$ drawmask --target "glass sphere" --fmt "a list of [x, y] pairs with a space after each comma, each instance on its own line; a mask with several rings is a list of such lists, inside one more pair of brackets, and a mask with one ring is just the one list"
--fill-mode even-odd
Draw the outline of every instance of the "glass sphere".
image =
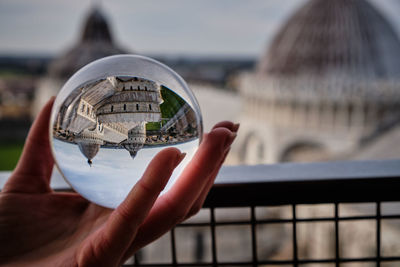
[[132, 55], [117, 55], [96, 60], [82, 68], [67, 81], [56, 98], [52, 111], [50, 124], [51, 145], [54, 158], [60, 172], [73, 189], [89, 200], [104, 207], [115, 208], [123, 201], [131, 189], [141, 177], [149, 163], [158, 152], [167, 147], [175, 147], [187, 154], [183, 161], [176, 168], [163, 192], [169, 189], [193, 156], [201, 140], [202, 134], [202, 119], [198, 103], [185, 82], [177, 73], [161, 63], [147, 57]]

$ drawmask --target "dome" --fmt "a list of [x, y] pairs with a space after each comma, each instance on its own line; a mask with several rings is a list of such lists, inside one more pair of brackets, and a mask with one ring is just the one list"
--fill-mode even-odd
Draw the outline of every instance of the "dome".
[[142, 149], [144, 144], [136, 143], [124, 143], [123, 146], [129, 153], [132, 159], [134, 159], [136, 156], [138, 152], [138, 151]]
[[128, 131], [128, 138], [122, 142], [121, 143], [120, 145], [128, 151], [133, 159], [134, 159], [137, 154], [138, 151], [143, 148], [144, 144], [146, 141], [146, 132], [145, 123], [140, 123], [140, 124], [133, 128]]
[[100, 146], [99, 144], [95, 144], [79, 142], [78, 145], [79, 148], [81, 152], [87, 159], [88, 164], [91, 166], [92, 162], [92, 160], [96, 155], [98, 152], [100, 148]]
[[112, 37], [109, 28], [108, 23], [105, 17], [98, 8], [94, 8], [86, 19], [83, 30], [82, 35], [81, 42], [96, 42], [96, 41], [112, 43]]
[[80, 150], [83, 155], [87, 158], [89, 166], [90, 165], [92, 164], [92, 160], [97, 154], [100, 148], [100, 146], [104, 144], [104, 142], [102, 138], [103, 133], [98, 131], [96, 126], [96, 129], [93, 130], [85, 129], [76, 137], [75, 138], [75, 142], [77, 143]]
[[114, 44], [107, 19], [98, 8], [93, 8], [88, 15], [82, 29], [81, 39], [79, 40], [78, 44], [68, 51], [63, 55], [52, 62], [49, 68], [49, 75], [54, 78], [58, 78], [64, 80], [68, 78], [78, 70], [87, 64], [97, 59], [111, 55], [128, 53], [126, 51], [118, 47]]
[[349, 0], [337, 0], [333, 1], [319, 0], [311, 0], [291, 16], [274, 38], [265, 55], [258, 64], [257, 74], [262, 76], [271, 74], [289, 76], [310, 75], [315, 76], [337, 74], [343, 74], [348, 76], [377, 79], [394, 79], [400, 77], [400, 42], [392, 27], [382, 14], [367, 1]]

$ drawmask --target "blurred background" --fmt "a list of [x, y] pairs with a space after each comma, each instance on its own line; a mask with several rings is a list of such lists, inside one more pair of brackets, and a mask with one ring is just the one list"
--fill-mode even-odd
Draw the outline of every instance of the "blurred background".
[[[262, 164], [293, 161], [298, 162], [400, 158], [400, 21], [398, 0], [258, 0], [186, 1], [182, 0], [158, 1], [90, 1], [78, 0], [60, 1], [40, 0], [34, 1], [0, 0], [0, 170], [13, 170], [21, 151], [23, 143], [31, 123], [44, 103], [59, 91], [66, 80], [81, 67], [96, 59], [114, 54], [129, 53], [150, 56], [170, 66], [186, 80], [200, 102], [206, 132], [219, 120], [231, 120], [242, 123], [240, 132], [226, 164]], [[305, 257], [331, 257], [333, 243], [333, 223], [316, 223], [299, 229], [299, 253]], [[290, 225], [262, 226], [257, 230], [265, 235], [259, 246], [259, 255], [266, 259], [279, 259], [291, 254]], [[250, 257], [249, 229], [223, 226], [219, 234], [217, 247], [229, 261]], [[176, 231], [182, 245], [178, 259], [203, 261], [211, 258], [209, 233], [205, 230], [187, 228], [186, 232]], [[349, 245], [340, 252], [344, 255], [370, 256], [372, 250], [374, 223], [369, 221], [362, 225], [350, 225], [342, 230], [344, 243]], [[160, 260], [169, 261], [168, 236], [164, 236], [156, 243], [141, 252], [141, 261]], [[399, 236], [400, 223], [398, 219], [394, 224], [385, 224], [385, 235], [382, 243], [388, 253], [400, 251]], [[333, 205], [302, 206], [298, 211], [300, 217], [333, 216]], [[290, 212], [290, 207], [257, 208], [257, 216], [269, 218], [286, 218]], [[249, 218], [249, 209], [217, 210], [217, 220], [233, 217]], [[375, 209], [372, 205], [349, 206], [340, 210], [346, 214], [367, 214]], [[201, 213], [195, 220], [200, 221], [207, 215]], [[232, 253], [232, 248], [244, 253]]]
[[187, 81], [199, 100], [207, 131], [217, 121], [226, 119], [241, 122], [241, 133], [226, 164], [254, 164], [287, 161], [312, 161], [396, 158], [400, 153], [400, 148], [392, 145], [400, 140], [397, 124], [399, 116], [400, 19], [397, 15], [400, 5], [397, 0], [343, 1], [270, 0], [266, 1], [187, 1], [177, 0], [166, 3], [155, 1], [56, 1], [41, 0], [33, 2], [0, 0], [0, 170], [13, 170], [31, 122], [45, 102], [59, 91], [65, 81], [80, 68], [93, 60], [113, 54], [130, 53], [150, 56], [172, 67]]

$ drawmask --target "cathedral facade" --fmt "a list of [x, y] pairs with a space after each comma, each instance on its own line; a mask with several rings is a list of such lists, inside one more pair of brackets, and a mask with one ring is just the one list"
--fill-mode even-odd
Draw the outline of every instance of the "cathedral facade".
[[392, 27], [382, 14], [366, 1], [348, 0], [325, 1], [321, 0], [311, 0], [293, 14], [276, 35], [254, 72], [242, 74], [239, 81], [239, 91], [242, 99], [243, 111], [241, 118], [241, 135], [239, 140], [238, 153], [240, 162], [251, 164], [280, 162], [285, 161], [310, 161], [340, 159], [358, 150], [363, 142], [396, 124], [400, 117], [400, 44], [399, 39]]

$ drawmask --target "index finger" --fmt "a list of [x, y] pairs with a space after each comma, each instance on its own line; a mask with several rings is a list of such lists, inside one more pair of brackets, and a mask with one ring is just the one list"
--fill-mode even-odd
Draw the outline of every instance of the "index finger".
[[111, 214], [105, 226], [91, 236], [87, 244], [83, 249], [82, 255], [90, 253], [92, 260], [91, 264], [95, 265], [99, 262], [105, 266], [112, 266], [113, 263], [120, 261], [124, 253], [135, 237], [137, 230], [144, 220], [149, 212], [158, 196], [167, 183], [175, 167], [179, 164], [185, 155], [175, 148], [167, 148], [157, 154], [150, 163], [141, 179], [136, 184], [132, 189], [126, 198]]
[[136, 238], [127, 255], [129, 255], [138, 249], [159, 237], [184, 219], [199, 196], [208, 183], [208, 178], [219, 165], [225, 154], [226, 149], [229, 147], [236, 135], [226, 128], [216, 128], [206, 135], [197, 152], [189, 164], [170, 190], [158, 198], [154, 206], [145, 221], [141, 226]]

